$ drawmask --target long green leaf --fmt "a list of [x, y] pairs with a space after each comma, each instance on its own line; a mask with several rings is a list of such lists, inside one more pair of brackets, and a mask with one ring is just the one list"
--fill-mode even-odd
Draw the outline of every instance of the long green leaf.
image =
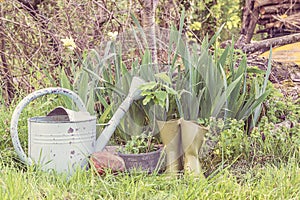
[[78, 94], [85, 104], [86, 103], [87, 103], [88, 94], [89, 86], [88, 81], [89, 77], [87, 72], [86, 71], [82, 71], [81, 78], [81, 79], [78, 86], [79, 87], [78, 90]]
[[220, 28], [218, 30], [213, 36], [209, 42], [208, 45], [209, 48], [212, 44], [214, 44], [216, 40], [219, 36], [222, 30], [225, 25], [225, 24], [226, 23], [222, 24]]
[[222, 94], [220, 97], [215, 99], [213, 105], [212, 116], [218, 116], [218, 115], [220, 112], [223, 106], [231, 93], [238, 84], [242, 77], [241, 75], [240, 77], [235, 80], [235, 81], [230, 84]]
[[95, 84], [90, 84], [89, 91], [89, 93], [87, 95], [87, 100], [86, 105], [87, 109], [90, 114], [94, 114], [95, 112], [95, 96], [94, 91], [95, 93], [94, 88]]
[[253, 102], [250, 101], [248, 102], [252, 102], [251, 103], [245, 106], [244, 107], [244, 108], [238, 115], [237, 119], [241, 119], [244, 120], [248, 118], [255, 110], [257, 107], [261, 105], [266, 98], [271, 92], [271, 90], [267, 91], [261, 95], [256, 99], [252, 101]]

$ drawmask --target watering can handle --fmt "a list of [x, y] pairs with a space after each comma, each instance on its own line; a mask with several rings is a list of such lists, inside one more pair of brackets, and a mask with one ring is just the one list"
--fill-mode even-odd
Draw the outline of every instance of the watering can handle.
[[32, 165], [33, 163], [32, 159], [28, 158], [21, 146], [18, 135], [18, 123], [20, 115], [25, 106], [26, 106], [33, 100], [39, 97], [43, 96], [47, 94], [61, 94], [71, 98], [79, 109], [80, 111], [87, 112], [87, 111], [83, 102], [77, 94], [70, 90], [62, 88], [56, 87], [52, 88], [47, 88], [35, 91], [27, 96], [20, 102], [19, 103], [13, 113], [11, 121], [10, 129], [13, 145], [17, 154], [22, 161], [27, 164]]

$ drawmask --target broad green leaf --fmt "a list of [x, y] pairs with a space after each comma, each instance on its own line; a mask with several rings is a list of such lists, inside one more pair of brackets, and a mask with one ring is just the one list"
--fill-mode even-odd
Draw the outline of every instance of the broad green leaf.
[[261, 74], [266, 73], [264, 71], [259, 68], [255, 67], [251, 67], [247, 68], [247, 73]]
[[156, 91], [154, 94], [156, 98], [160, 101], [164, 101], [163, 102], [165, 101], [167, 96], [167, 92], [163, 91]]
[[[60, 80], [61, 87], [64, 88], [72, 90], [72, 87], [70, 81], [65, 72], [64, 69], [61, 69]], [[63, 96], [61, 97], [68, 108], [72, 108], [73, 106], [73, 101], [69, 98], [65, 96]]]
[[145, 38], [147, 38], [145, 34], [144, 30], [141, 26], [138, 20], [134, 15], [132, 12], [131, 14], [130, 14], [136, 26], [137, 26], [140, 33], [141, 34], [145, 44], [147, 44], [147, 48], [148, 46], [147, 39]]
[[108, 83], [105, 79], [101, 78], [99, 75], [87, 68], [83, 68], [83, 70], [84, 70], [93, 76], [99, 81], [103, 82]]
[[71, 89], [71, 84], [69, 79], [66, 74], [64, 69], [61, 69], [60, 79], [60, 83], [62, 88]]
[[271, 90], [270, 90], [268, 91], [267, 91], [261, 95], [251, 103], [252, 104], [244, 107], [247, 108], [242, 111], [244, 112], [239, 113], [239, 117], [237, 118], [245, 120], [246, 119], [254, 112], [257, 107], [261, 106], [261, 105], [267, 97], [271, 92]]
[[[267, 70], [264, 81], [263, 86], [259, 92], [261, 96], [262, 95], [264, 94], [266, 90], [269, 77], [271, 73], [271, 69], [272, 65], [271, 66], [272, 52], [272, 46], [270, 49], [270, 53], [269, 57]], [[262, 107], [261, 109], [261, 103], [255, 108], [253, 116], [253, 124], [250, 126], [255, 126], [259, 118], [261, 111]]]
[[141, 85], [139, 88], [139, 89], [143, 91], [148, 90], [153, 90], [157, 85], [157, 83], [153, 81], [146, 83]]
[[155, 78], [156, 77], [164, 82], [168, 84], [172, 84], [170, 77], [165, 73], [167, 72], [160, 72], [162, 73], [155, 74]]
[[180, 36], [183, 30], [184, 23], [185, 17], [185, 9], [183, 9], [181, 13], [180, 19], [179, 30], [179, 31]]
[[154, 92], [150, 91], [145, 90], [141, 92], [141, 96], [146, 96], [154, 94], [152, 93]]
[[151, 59], [151, 54], [149, 50], [150, 49], [146, 49], [142, 58], [142, 65], [147, 65], [151, 64], [152, 60]]
[[225, 24], [226, 23], [222, 24], [220, 28], [218, 30], [213, 36], [209, 42], [208, 45], [209, 48], [212, 44], [214, 44], [216, 40], [219, 36]]
[[172, 88], [168, 87], [169, 86], [164, 86], [168, 94], [177, 95], [178, 94], [177, 91]]
[[[104, 97], [97, 92], [95, 93], [97, 97], [97, 98], [101, 104], [102, 104], [105, 109], [107, 109], [110, 105], [109, 106], [105, 98], [106, 97]], [[95, 90], [97, 89], [96, 87]]]
[[221, 65], [221, 66], [225, 66], [226, 62], [230, 47], [227, 47], [222, 54], [218, 61], [218, 66]]
[[147, 105], [153, 98], [154, 100], [154, 96], [153, 95], [150, 95], [146, 96], [143, 100], [143, 105]]
[[263, 93], [266, 89], [267, 85], [269, 78], [269, 77], [271, 73], [272, 63], [271, 65], [272, 59], [271, 61], [272, 57], [272, 47], [271, 45], [270, 52], [268, 62], [267, 67], [268, 65], [267, 70], [264, 81], [263, 88], [262, 87]]
[[238, 78], [228, 86], [224, 92], [214, 100], [212, 114], [212, 116], [218, 116], [223, 106], [231, 93], [237, 85], [241, 79], [243, 77], [241, 76]]

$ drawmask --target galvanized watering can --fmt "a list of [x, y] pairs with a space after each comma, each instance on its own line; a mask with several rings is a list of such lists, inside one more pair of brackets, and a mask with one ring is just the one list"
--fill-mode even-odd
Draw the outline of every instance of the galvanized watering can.
[[[129, 108], [133, 101], [141, 98], [140, 94], [141, 92], [138, 88], [144, 81], [136, 77], [134, 77], [127, 97], [113, 116], [97, 140], [96, 139], [96, 117], [90, 115], [87, 111], [83, 102], [77, 94], [67, 89], [61, 88], [49, 88], [38, 90], [30, 94], [19, 103], [13, 113], [10, 128], [12, 140], [15, 150], [22, 161], [28, 165], [39, 164], [43, 170], [53, 169], [58, 172], [65, 172], [71, 175], [77, 167], [83, 168], [87, 165], [89, 156], [96, 151], [100, 151], [105, 147], [120, 121]], [[28, 157], [25, 153], [20, 144], [18, 133], [18, 123], [21, 112], [31, 101], [47, 94], [61, 94], [71, 98], [79, 109], [79, 112], [63, 108], [64, 107], [58, 107], [51, 111], [47, 116], [39, 117], [35, 117], [28, 119]]]

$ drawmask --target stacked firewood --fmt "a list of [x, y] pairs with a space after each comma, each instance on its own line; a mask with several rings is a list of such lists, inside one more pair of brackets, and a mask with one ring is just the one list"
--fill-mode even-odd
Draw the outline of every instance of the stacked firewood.
[[259, 15], [258, 19], [257, 24], [261, 25], [261, 29], [255, 33], [267, 33], [269, 38], [287, 35], [295, 33], [300, 33], [300, 0], [254, 0], [254, 10], [258, 10]]

